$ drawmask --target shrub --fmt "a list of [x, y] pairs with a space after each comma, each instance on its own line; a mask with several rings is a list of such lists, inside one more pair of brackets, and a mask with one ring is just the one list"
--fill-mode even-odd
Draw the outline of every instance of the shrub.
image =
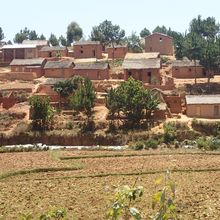
[[220, 149], [220, 140], [216, 138], [211, 138], [209, 144], [209, 149], [211, 150], [215, 150]]
[[203, 149], [207, 148], [207, 141], [205, 137], [202, 137], [198, 138], [196, 142], [197, 142], [197, 147], [201, 149], [201, 148], [205, 148]]
[[66, 129], [71, 130], [73, 129], [73, 123], [71, 122], [67, 122], [66, 125]]
[[133, 144], [132, 145], [132, 149], [137, 150], [143, 150], [145, 147], [145, 145], [143, 141], [138, 141]]
[[145, 146], [145, 148], [153, 148], [153, 149], [157, 148], [159, 143], [158, 140], [156, 140], [151, 138], [149, 139], [148, 140], [144, 142]]

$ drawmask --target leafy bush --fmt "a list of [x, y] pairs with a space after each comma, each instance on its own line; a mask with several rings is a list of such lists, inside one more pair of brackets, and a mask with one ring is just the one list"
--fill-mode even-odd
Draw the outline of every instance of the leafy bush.
[[143, 141], [138, 141], [133, 144], [132, 145], [132, 149], [137, 150], [143, 150], [145, 147], [145, 145]]
[[71, 130], [73, 129], [73, 123], [71, 122], [67, 122], [66, 125], [66, 129]]
[[197, 147], [201, 149], [211, 150], [215, 150], [220, 149], [220, 139], [218, 139], [214, 137], [202, 137], [198, 138], [196, 142], [197, 142]]
[[145, 148], [153, 148], [154, 149], [158, 147], [159, 141], [151, 138], [147, 140], [143, 143], [145, 144]]
[[195, 130], [207, 135], [212, 135], [217, 136], [220, 132], [219, 133], [220, 127], [220, 123], [218, 122], [211, 122], [203, 121], [195, 119], [193, 119], [192, 124], [192, 128]]

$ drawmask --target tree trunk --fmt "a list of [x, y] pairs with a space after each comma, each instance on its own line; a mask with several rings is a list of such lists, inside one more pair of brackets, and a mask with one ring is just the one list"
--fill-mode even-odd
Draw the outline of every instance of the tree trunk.
[[194, 72], [195, 76], [195, 84], [197, 84], [197, 67], [196, 60], [194, 60], [195, 70]]

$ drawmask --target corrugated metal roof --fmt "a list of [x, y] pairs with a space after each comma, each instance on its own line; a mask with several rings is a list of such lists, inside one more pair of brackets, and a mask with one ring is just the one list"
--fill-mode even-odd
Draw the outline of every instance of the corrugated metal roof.
[[123, 65], [122, 64], [123, 69], [159, 69], [160, 67], [160, 59], [158, 58], [156, 59], [148, 59], [132, 60], [124, 60]]
[[32, 59], [13, 59], [11, 63], [10, 62], [10, 66], [16, 65], [21, 66], [41, 66], [45, 60], [44, 58], [36, 58]]
[[44, 52], [59, 51], [63, 51], [67, 49], [66, 47], [56, 46], [51, 47], [49, 46], [44, 46], [46, 47], [41, 48], [41, 50], [39, 51]]
[[58, 82], [64, 81], [67, 79], [65, 78], [47, 78], [44, 83], [46, 85], [53, 85]]
[[186, 103], [187, 105], [194, 104], [220, 104], [220, 94], [216, 94], [218, 95], [187, 95], [186, 98]]
[[196, 60], [196, 64], [194, 61], [186, 60], [186, 59], [184, 60], [175, 60], [171, 62], [173, 67], [190, 67], [201, 66], [200, 63], [200, 61], [198, 60]]
[[46, 40], [23, 40], [22, 44], [29, 45], [34, 44], [38, 46], [47, 46], [48, 45], [48, 41]]
[[72, 45], [98, 45], [101, 43], [98, 41], [79, 41], [77, 42], [76, 42]]
[[70, 68], [73, 63], [72, 61], [68, 60], [61, 60], [59, 61], [48, 61], [45, 66], [44, 69], [59, 69]]
[[92, 69], [103, 70], [109, 68], [109, 64], [106, 62], [81, 62], [79, 63], [75, 63], [75, 65], [74, 69], [88, 69], [86, 70]]
[[22, 49], [31, 48], [35, 48], [38, 46], [35, 44], [16, 44], [14, 45], [5, 45], [1, 48], [4, 49]]
[[160, 53], [158, 52], [150, 52], [148, 53], [127, 53], [125, 57], [125, 59], [148, 59], [155, 58], [159, 58]]

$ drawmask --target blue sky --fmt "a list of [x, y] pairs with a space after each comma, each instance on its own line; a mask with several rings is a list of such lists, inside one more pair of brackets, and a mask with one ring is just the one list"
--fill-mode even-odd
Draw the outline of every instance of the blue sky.
[[204, 17], [214, 16], [219, 23], [220, 21], [220, 15], [219, 11], [220, 5], [220, 0], [186, 0], [182, 1], [174, 0], [95, 0], [64, 0], [60, 1], [56, 0], [6, 0], [1, 0], [0, 5], [0, 25], [3, 29], [7, 40], [11, 39], [12, 40], [17, 32], [25, 27], [35, 30], [40, 34], [42, 33], [48, 37], [51, 32], [58, 36], [65, 35], [67, 25], [72, 21], [77, 21], [83, 29], [86, 38], [91, 33], [92, 26], [97, 25], [105, 19], [111, 20], [114, 24], [118, 24], [126, 31], [126, 35], [129, 35], [132, 31], [136, 31], [138, 34], [145, 26], [151, 31], [158, 25], [164, 25], [178, 31], [183, 32], [188, 29], [189, 23], [193, 18], [200, 14]]

